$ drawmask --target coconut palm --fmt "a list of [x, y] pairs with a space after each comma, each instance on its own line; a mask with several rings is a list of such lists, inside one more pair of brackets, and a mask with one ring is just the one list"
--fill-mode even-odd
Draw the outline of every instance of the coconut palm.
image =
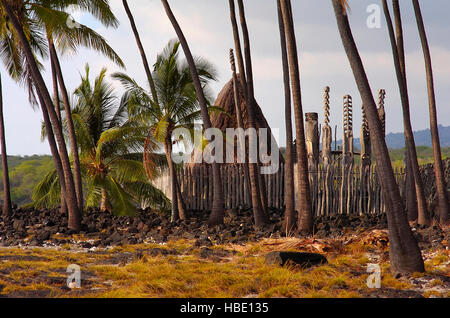
[[[161, 0], [167, 15], [177, 35], [182, 47], [190, 69], [193, 82], [198, 100], [205, 129], [211, 129], [212, 127], [211, 121], [208, 110], [208, 104], [202, 86], [199, 74], [193, 57], [186, 39], [181, 28], [172, 11], [167, 0]], [[213, 226], [220, 224], [223, 224], [224, 212], [224, 199], [219, 166], [217, 162], [212, 162], [213, 180], [213, 202], [212, 211], [209, 218], [208, 225]]]
[[[108, 1], [104, 0], [87, 1], [83, 0], [69, 0], [65, 1], [47, 0], [36, 0], [32, 1], [17, 1], [11, 6], [5, 2], [2, 7], [3, 11], [2, 17], [7, 21], [7, 25], [12, 25], [6, 29], [15, 30], [14, 35], [20, 45], [20, 49], [26, 64], [23, 68], [25, 77], [30, 84], [29, 87], [36, 86], [44, 118], [51, 150], [60, 178], [64, 172], [65, 182], [61, 184], [62, 188], [62, 196], [69, 201], [69, 226], [73, 229], [78, 229], [80, 225], [80, 215], [79, 211], [83, 204], [81, 179], [78, 162], [77, 147], [72, 128], [70, 138], [74, 165], [75, 183], [72, 173], [69, 160], [62, 135], [60, 119], [59, 101], [55, 101], [56, 113], [51, 107], [48, 99], [49, 95], [46, 86], [41, 83], [35, 68], [36, 61], [26, 56], [32, 56], [27, 50], [27, 45], [23, 45], [23, 41], [27, 38], [34, 51], [46, 57], [48, 48], [50, 52], [53, 83], [56, 99], [60, 96], [57, 94], [58, 78], [62, 89], [64, 105], [66, 110], [70, 109], [63, 79], [53, 40], [54, 36], [59, 47], [65, 49], [74, 49], [78, 46], [82, 45], [96, 49], [123, 66], [117, 55], [107, 44], [105, 40], [92, 30], [83, 25], [73, 28], [68, 25], [69, 16], [64, 10], [71, 6], [77, 9], [90, 12], [100, 20], [103, 24], [117, 26], [117, 21], [108, 6]], [[55, 133], [59, 148], [64, 150], [59, 154], [54, 144], [53, 133]], [[11, 12], [16, 13], [18, 25], [14, 24], [15, 20], [10, 17]], [[21, 37], [20, 27], [24, 31], [25, 39]], [[73, 126], [71, 122], [69, 116], [69, 127]], [[45, 41], [48, 41], [48, 46], [45, 46]], [[66, 204], [61, 204], [63, 209]], [[41, 84], [36, 85], [36, 81]]]
[[[40, 95], [36, 92], [32, 81], [30, 68], [28, 67], [25, 56], [21, 47], [20, 41], [5, 12], [3, 7], [0, 5], [0, 22], [1, 56], [8, 73], [13, 80], [23, 85], [27, 89], [30, 103], [33, 105], [37, 104], [37, 95], [41, 101]], [[64, 173], [60, 156], [58, 150], [50, 120], [44, 103], [40, 103], [44, 118], [45, 127], [47, 131], [48, 139], [54, 163], [60, 179], [64, 180]], [[42, 57], [44, 51], [46, 51], [44, 46], [45, 42], [39, 40], [40, 36], [38, 26], [31, 24], [28, 29], [27, 34], [30, 44], [34, 51]], [[62, 201], [61, 212], [67, 213], [67, 207], [65, 203], [65, 183], [61, 183], [61, 203]], [[41, 69], [43, 64], [36, 60]]]
[[297, 182], [298, 188], [298, 199], [299, 203], [298, 212], [298, 230], [307, 233], [311, 233], [313, 225], [313, 216], [309, 180], [307, 156], [302, 106], [300, 82], [300, 75], [296, 39], [291, 4], [290, 0], [281, 0], [281, 8], [286, 36], [287, 50], [289, 61], [289, 66], [290, 72], [292, 93], [294, 105], [294, 113], [296, 129], [297, 164], [298, 176]]
[[446, 224], [448, 221], [448, 217], [450, 206], [448, 194], [445, 179], [439, 135], [437, 118], [436, 101], [434, 87], [434, 82], [431, 55], [426, 32], [422, 15], [420, 5], [418, 0], [412, 0], [416, 18], [417, 25], [423, 51], [426, 73], [429, 102], [430, 127], [432, 140], [434, 163], [434, 167], [438, 201], [438, 209], [437, 213], [441, 224]]
[[152, 96], [156, 103], [158, 103], [158, 98], [155, 85], [152, 74], [144, 48], [133, 16], [128, 4], [127, 0], [123, 0], [123, 5], [130, 22], [131, 27], [138, 47], [147, 77], [149, 83]]
[[[74, 91], [75, 107], [71, 112], [75, 127], [76, 137], [79, 142], [80, 152], [80, 161], [86, 184], [88, 189], [86, 203], [88, 207], [100, 206], [101, 211], [109, 211], [117, 215], [136, 215], [137, 204], [144, 204], [155, 208], [166, 209], [169, 203], [168, 199], [148, 181], [142, 161], [143, 157], [142, 150], [146, 135], [143, 129], [129, 122], [127, 113], [129, 97], [127, 93], [123, 95], [118, 106], [116, 98], [111, 85], [105, 81], [106, 69], [102, 70], [92, 84], [89, 75], [89, 67], [86, 65], [86, 72], [79, 87]], [[59, 197], [59, 181], [56, 174], [53, 170], [35, 187], [33, 194], [33, 205], [36, 207], [55, 206]], [[155, 169], [152, 175], [157, 176], [159, 172]], [[65, 128], [67, 123], [64, 117]], [[159, 162], [153, 166], [158, 167]]]
[[412, 272], [416, 271], [420, 272], [424, 272], [424, 265], [420, 250], [409, 226], [403, 202], [400, 195], [399, 188], [395, 179], [388, 151], [377, 110], [368, 79], [351, 30], [346, 10], [342, 0], [332, 0], [332, 2], [341, 39], [357, 84], [358, 89], [360, 93], [370, 130], [371, 143], [373, 147], [379, 179], [381, 186], [386, 206], [386, 213], [388, 221], [388, 226], [390, 238], [390, 254], [391, 270], [395, 272]]
[[[37, 6], [41, 6], [40, 10], [35, 10], [38, 18], [46, 32], [49, 51], [55, 101], [58, 116], [60, 119], [58, 82], [61, 93], [64, 107], [66, 114], [70, 109], [70, 103], [61, 68], [55, 44], [64, 52], [70, 49], [75, 52], [78, 46], [83, 46], [97, 50], [103, 53], [121, 66], [123, 66], [121, 59], [100, 35], [85, 25], [79, 24], [75, 27], [71, 27], [67, 22], [70, 17], [64, 10], [67, 10], [69, 6], [81, 10], [91, 12], [106, 26], [111, 26], [116, 27], [118, 22], [110, 9], [108, 2], [103, 0], [97, 1], [93, 1], [89, 4], [83, 1], [70, 1], [66, 2], [42, 0], [35, 0], [34, 2]], [[78, 205], [79, 209], [83, 210], [83, 195], [81, 174], [77, 142], [75, 137], [75, 133], [71, 117], [67, 116], [69, 139], [73, 161], [74, 179]]]
[[[394, 11], [396, 23], [396, 35], [394, 32], [394, 28], [388, 7], [387, 0], [382, 0], [383, 4], [384, 12], [388, 28], [388, 31], [392, 49], [395, 69], [402, 103], [404, 125], [404, 129], [406, 153], [406, 157], [408, 168], [407, 173], [412, 173], [414, 177], [411, 181], [415, 181], [415, 185], [417, 194], [418, 216], [418, 224], [426, 224], [428, 219], [427, 214], [427, 210], [422, 181], [420, 175], [416, 149], [410, 117], [409, 101], [406, 74], [405, 60], [402, 29], [402, 25], [398, 0], [393, 2], [394, 6]], [[409, 196], [407, 200], [415, 202], [414, 197]], [[407, 180], [411, 180], [409, 177]]]
[[[61, 124], [55, 111], [53, 103], [46, 85], [40, 71], [40, 65], [36, 59], [36, 54], [45, 55], [44, 45], [45, 41], [42, 37], [42, 33], [39, 29], [39, 25], [32, 19], [34, 16], [30, 10], [40, 7], [24, 1], [16, 1], [12, 4], [6, 0], [1, 0], [0, 4], [1, 16], [2, 33], [6, 30], [6, 37], [2, 37], [3, 44], [6, 39], [10, 39], [17, 49], [17, 53], [13, 56], [19, 56], [20, 60], [13, 63], [18, 65], [22, 61], [25, 66], [21, 69], [26, 72], [25, 77], [30, 84], [29, 87], [35, 89], [40, 102], [45, 124], [49, 134], [49, 142], [53, 157], [56, 165], [61, 164], [64, 179], [65, 195], [68, 211], [68, 224], [69, 228], [75, 231], [79, 231], [81, 227], [81, 214], [78, 206], [74, 181]], [[54, 141], [53, 135], [57, 138]]]
[[283, 75], [285, 95], [285, 114], [286, 136], [286, 150], [285, 173], [285, 214], [284, 227], [286, 234], [292, 231], [295, 225], [295, 213], [294, 180], [293, 147], [293, 134], [292, 129], [291, 106], [291, 99], [290, 80], [288, 59], [286, 43], [286, 37], [280, 0], [277, 0], [277, 7], [281, 46], [282, 57]]
[[[180, 43], [176, 41], [171, 41], [157, 58], [152, 75], [156, 91], [155, 96], [139, 86], [135, 81], [125, 74], [116, 72], [113, 77], [120, 80], [130, 97], [128, 103], [131, 119], [135, 118], [140, 124], [146, 126], [153, 139], [163, 145], [167, 160], [172, 188], [172, 221], [186, 218], [186, 211], [178, 182], [175, 164], [171, 158], [173, 145], [177, 141], [171, 139], [174, 129], [183, 128], [194, 134], [194, 121], [201, 119], [201, 114], [192, 78], [188, 64], [179, 58], [179, 49]], [[208, 95], [208, 82], [216, 79], [216, 72], [212, 65], [202, 58], [195, 58], [196, 67], [204, 92]], [[209, 112], [220, 109], [216, 107], [208, 106]], [[210, 97], [206, 97], [209, 106]]]
[[[245, 14], [245, 9], [242, 0], [238, 0], [238, 4], [241, 26], [243, 37], [246, 80], [246, 103], [248, 118], [248, 128], [256, 128], [255, 107], [253, 75], [249, 34]], [[264, 225], [268, 220], [266, 207], [267, 206], [264, 183], [259, 170], [258, 164], [249, 162], [249, 168], [252, 204], [255, 225], [259, 227]], [[257, 137], [249, 135], [249, 144], [258, 144]]]
[[2, 88], [1, 73], [0, 75], [0, 134], [1, 154], [2, 158], [3, 178], [4, 197], [3, 198], [3, 216], [8, 216], [11, 212], [11, 198], [10, 191], [9, 172], [8, 167], [6, 146], [5, 131], [3, 109], [3, 95]]

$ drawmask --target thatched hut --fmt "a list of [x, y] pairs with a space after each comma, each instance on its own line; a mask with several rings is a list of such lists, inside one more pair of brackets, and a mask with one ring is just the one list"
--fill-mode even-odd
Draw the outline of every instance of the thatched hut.
[[[218, 95], [218, 96], [214, 105], [223, 108], [227, 114], [217, 113], [212, 113], [211, 118], [212, 126], [221, 130], [225, 134], [227, 128], [238, 128], [233, 85], [233, 80], [231, 79], [223, 88]], [[255, 99], [255, 119], [256, 129], [267, 128], [270, 135], [271, 135], [271, 129], [259, 105]], [[248, 115], [246, 103], [241, 85], [238, 85], [239, 96], [241, 113], [242, 113], [244, 129], [248, 128]], [[282, 155], [280, 154], [280, 162], [284, 162]], [[270, 149], [270, 138], [268, 141], [268, 149]], [[196, 160], [192, 162], [198, 162], [201, 160]]]

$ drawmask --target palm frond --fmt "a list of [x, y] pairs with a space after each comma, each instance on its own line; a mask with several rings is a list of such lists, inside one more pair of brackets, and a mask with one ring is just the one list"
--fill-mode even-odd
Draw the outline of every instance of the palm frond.
[[143, 207], [149, 207], [153, 209], [167, 211], [170, 209], [170, 200], [165, 196], [163, 192], [151, 184], [147, 182], [125, 182], [124, 185], [124, 189], [134, 197], [136, 201], [140, 203]]

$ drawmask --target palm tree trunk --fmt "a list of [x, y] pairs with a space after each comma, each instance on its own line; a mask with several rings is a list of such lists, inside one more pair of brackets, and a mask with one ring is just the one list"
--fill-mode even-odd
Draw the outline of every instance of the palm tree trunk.
[[57, 78], [62, 95], [64, 107], [65, 110], [71, 150], [71, 154], [73, 159], [74, 179], [78, 207], [81, 212], [84, 207], [83, 190], [82, 183], [81, 166], [79, 157], [78, 148], [75, 131], [73, 120], [71, 114], [71, 109], [70, 104], [69, 97], [63, 76], [62, 71], [55, 46], [53, 41], [51, 37], [48, 38], [51, 62], [54, 66]]
[[[257, 128], [256, 120], [255, 103], [256, 105], [253, 78], [253, 69], [251, 57], [250, 40], [245, 13], [244, 3], [242, 0], [238, 0], [239, 14], [242, 31], [242, 36], [244, 43], [244, 59], [246, 67], [247, 83], [247, 101], [251, 101], [245, 105], [247, 105], [247, 109], [251, 110], [252, 114], [248, 113], [253, 119], [248, 121], [253, 121], [253, 126], [249, 127]], [[266, 184], [264, 180], [264, 176], [260, 173], [260, 168], [262, 165], [260, 161], [259, 154], [260, 149], [258, 145], [258, 151], [256, 169], [256, 175], [258, 179], [259, 199], [261, 202], [261, 207], [262, 215], [258, 215], [259, 222], [263, 222], [259, 225], [261, 226], [268, 221], [268, 215], [269, 211], [267, 205], [267, 195]], [[258, 130], [258, 134], [256, 142], [259, 145], [260, 132]]]
[[164, 148], [169, 169], [169, 175], [171, 182], [171, 192], [172, 196], [171, 205], [171, 222], [173, 222], [178, 221], [180, 217], [179, 212], [178, 205], [177, 182], [175, 172], [175, 167], [173, 162], [171, 156], [172, 149], [170, 141], [165, 140], [164, 144]]
[[[234, 0], [229, 0], [230, 16], [231, 23], [233, 31], [234, 41], [235, 46], [236, 58], [238, 65], [239, 75], [241, 83], [241, 87], [245, 88], [247, 85], [245, 70], [244, 62], [240, 40], [239, 30], [238, 28], [235, 10], [235, 5]], [[243, 92], [245, 100], [247, 100], [247, 92], [244, 88]]]
[[[408, 90], [407, 86], [406, 71], [402, 30], [401, 16], [398, 2], [393, 1], [395, 10], [394, 11], [396, 23], [396, 36], [394, 33], [394, 29], [387, 2], [387, 0], [383, 0], [383, 6], [389, 34], [398, 84], [401, 98], [403, 114], [404, 130], [406, 151], [410, 166], [410, 170], [406, 172], [414, 175], [418, 208], [418, 224], [428, 224], [427, 210], [422, 181], [420, 175], [414, 138], [410, 116], [410, 112]], [[415, 202], [416, 198], [411, 197], [407, 199]], [[407, 178], [408, 182], [412, 178]]]
[[56, 71], [56, 67], [54, 61], [50, 60], [51, 67], [52, 81], [53, 87], [54, 103], [57, 116], [59, 121], [62, 122], [61, 118], [60, 99], [59, 94], [58, 81]]
[[[244, 96], [244, 100], [247, 101], [247, 91], [245, 88], [247, 87], [247, 83], [241, 45], [239, 31], [237, 23], [234, 0], [229, 0], [230, 18], [233, 31], [234, 42], [236, 55], [236, 59], [238, 64], [240, 86], [242, 90]], [[244, 172], [246, 175], [247, 184], [251, 185], [249, 167], [248, 161], [244, 163]], [[242, 123], [242, 127], [245, 131], [246, 128], [243, 121], [243, 117], [241, 114]], [[251, 199], [251, 189], [248, 189], [247, 195]], [[239, 108], [239, 112], [241, 112], [240, 103], [237, 107]], [[247, 148], [246, 151], [246, 158], [248, 158]]]
[[420, 250], [409, 226], [403, 203], [400, 196], [399, 188], [396, 182], [389, 156], [389, 154], [382, 129], [376, 106], [364, 67], [352, 34], [347, 14], [342, 5], [340, 0], [332, 0], [340, 36], [359, 90], [369, 126], [371, 142], [374, 150], [377, 170], [386, 206], [386, 211], [390, 240], [390, 254], [391, 270], [395, 272], [424, 272], [424, 265]]
[[448, 216], [450, 208], [449, 199], [445, 180], [440, 143], [437, 119], [436, 101], [434, 87], [434, 82], [431, 56], [424, 24], [419, 2], [418, 0], [412, 0], [414, 8], [418, 30], [422, 46], [424, 57], [426, 71], [427, 85], [429, 101], [430, 129], [431, 131], [434, 160], [434, 167], [438, 200], [438, 212], [440, 224], [446, 224], [448, 221]]
[[[56, 113], [58, 118], [59, 122], [63, 122], [61, 120], [60, 97], [59, 96], [58, 81], [56, 73], [56, 68], [55, 64], [52, 60], [51, 63], [51, 68], [52, 78], [54, 97], [54, 101]], [[65, 187], [63, 182], [60, 182], [61, 188], [61, 213], [63, 214], [67, 213], [67, 207], [65, 197]], [[58, 179], [61, 180], [65, 180], [62, 178]]]
[[[238, 0], [238, 4], [240, 15], [240, 19], [243, 36], [244, 48], [244, 56], [246, 69], [247, 83], [247, 97], [246, 102], [248, 118], [248, 124], [249, 128], [256, 128], [255, 111], [254, 103], [255, 105], [253, 82], [253, 74], [251, 56], [251, 51], [248, 30], [245, 15], [244, 6], [242, 0]], [[264, 204], [264, 198], [267, 196], [262, 194], [266, 191], [262, 188], [262, 179], [259, 170], [259, 164], [249, 162], [249, 169], [251, 185], [251, 194], [255, 226], [260, 227], [267, 223], [268, 219], [267, 217], [266, 204]], [[250, 134], [249, 139], [250, 146], [254, 144], [258, 145], [258, 137]]]
[[[238, 0], [238, 4], [243, 37], [244, 47], [244, 58], [246, 66], [248, 95], [247, 98], [250, 98], [250, 103], [246, 105], [251, 108], [254, 126], [250, 126], [256, 128], [257, 128], [256, 118], [255, 107], [256, 102], [254, 96], [254, 86], [252, 65], [249, 33], [247, 25], [244, 5], [242, 0]], [[263, 175], [260, 172], [260, 168], [262, 165], [260, 161], [259, 154], [260, 150], [258, 146], [257, 166], [256, 173], [258, 178], [259, 196], [260, 197], [262, 212], [264, 214], [258, 217], [266, 224], [268, 220], [268, 210], [267, 193], [266, 186]], [[259, 145], [260, 132], [258, 130], [258, 134], [256, 142]]]
[[39, 99], [43, 115], [44, 126], [46, 130], [47, 138], [57, 174], [60, 182], [61, 192], [61, 213], [66, 214], [68, 210], [66, 199], [66, 190], [64, 172], [60, 156], [57, 145], [55, 139], [53, 130], [49, 116], [43, 99], [41, 93], [37, 90], [38, 99]]
[[44, 81], [37, 65], [34, 55], [27, 38], [21, 25], [7, 0], [1, 0], [6, 13], [18, 35], [24, 53], [26, 57], [27, 63], [31, 71], [31, 75], [36, 88], [40, 93], [53, 127], [60, 152], [61, 159], [64, 172], [64, 180], [66, 187], [66, 196], [69, 214], [68, 227], [75, 231], [79, 231], [81, 228], [81, 215], [77, 205], [76, 194], [72, 173], [62, 130], [62, 128], [56, 114], [53, 103]]
[[[201, 84], [195, 62], [186, 39], [171, 9], [167, 0], [161, 0], [167, 15], [177, 35], [187, 60], [190, 69], [202, 115], [204, 127], [208, 129], [212, 128], [210, 117], [208, 112], [207, 103]], [[217, 162], [212, 163], [214, 189], [213, 198], [213, 205], [211, 214], [209, 218], [208, 225], [213, 226], [220, 224], [223, 224], [224, 212], [224, 200], [219, 166]]]
[[111, 212], [111, 207], [108, 201], [107, 194], [107, 193], [106, 189], [102, 188], [101, 190], [101, 194], [100, 211], [103, 212]]
[[7, 216], [11, 214], [12, 208], [10, 190], [10, 184], [7, 157], [6, 143], [5, 130], [3, 110], [3, 95], [2, 88], [1, 73], [0, 76], [0, 130], [1, 152], [2, 159], [3, 177], [3, 186], [4, 190], [3, 207], [3, 216]]
[[176, 170], [175, 168], [176, 191], [177, 193], [177, 202], [178, 206], [179, 216], [181, 220], [186, 220], [188, 216], [187, 213], [186, 207], [181, 191], [180, 183], [178, 181]]
[[286, 149], [285, 172], [285, 206], [286, 204], [284, 219], [284, 230], [288, 235], [295, 228], [295, 219], [294, 174], [294, 168], [292, 152], [293, 146], [293, 133], [292, 126], [291, 103], [290, 78], [289, 73], [289, 68], [286, 41], [286, 35], [284, 26], [280, 0], [277, 0], [277, 9], [280, 34], [282, 58], [283, 74], [285, 101], [285, 114], [286, 136]]
[[[239, 86], [240, 84], [237, 76], [235, 63], [233, 50], [230, 48], [230, 62], [232, 70], [233, 88], [235, 107], [237, 123], [237, 127], [245, 130], [241, 108], [241, 102], [239, 92]], [[248, 184], [250, 184], [250, 176], [249, 167], [246, 161], [243, 165], [244, 177]], [[238, 142], [240, 143], [240, 151], [246, 151], [245, 144], [245, 135], [243, 141], [239, 138]], [[251, 198], [251, 192], [250, 195]]]
[[405, 161], [406, 169], [405, 192], [405, 196], [406, 208], [409, 221], [416, 221], [418, 218], [418, 209], [417, 196], [415, 182], [411, 160], [409, 153], [405, 150]]
[[307, 154], [305, 140], [305, 136], [303, 114], [301, 95], [300, 79], [300, 75], [297, 49], [294, 25], [290, 0], [281, 0], [281, 6], [285, 31], [286, 33], [287, 45], [289, 60], [291, 83], [294, 106], [294, 113], [296, 129], [297, 163], [298, 177], [297, 181], [298, 187], [298, 199], [299, 203], [298, 210], [298, 230], [308, 234], [312, 232], [313, 224], [313, 215], [309, 181]]
[[171, 179], [172, 204], [172, 210], [171, 221], [174, 222], [178, 220], [178, 219], [185, 220], [187, 215], [184, 202], [182, 196], [180, 187], [178, 181], [176, 167], [173, 161], [171, 156], [172, 152], [172, 143], [169, 136], [164, 143], [164, 147], [169, 168], [169, 175]]
[[142, 44], [139, 33], [136, 26], [134, 18], [126, 0], [123, 0], [123, 5], [130, 22], [135, 38], [138, 47], [142, 60], [147, 77], [150, 87], [153, 99], [157, 105], [158, 103], [158, 97], [155, 85], [145, 51]]

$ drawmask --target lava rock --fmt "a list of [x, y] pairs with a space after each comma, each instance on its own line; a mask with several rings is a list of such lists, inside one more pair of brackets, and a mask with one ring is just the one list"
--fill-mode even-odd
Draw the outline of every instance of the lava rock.
[[13, 223], [13, 227], [15, 231], [20, 232], [24, 231], [25, 229], [25, 221], [23, 220], [15, 220]]
[[114, 243], [118, 243], [124, 238], [117, 232], [115, 232], [109, 236], [108, 239], [109, 240]]
[[43, 230], [39, 232], [38, 231], [37, 237], [36, 237], [38, 241], [45, 241], [49, 239], [51, 235], [51, 233], [49, 231]]
[[323, 255], [315, 253], [293, 252], [274, 251], [268, 253], [265, 257], [265, 261], [267, 265], [274, 265], [283, 266], [287, 264], [298, 265], [302, 267], [307, 267], [327, 263], [327, 259]]

